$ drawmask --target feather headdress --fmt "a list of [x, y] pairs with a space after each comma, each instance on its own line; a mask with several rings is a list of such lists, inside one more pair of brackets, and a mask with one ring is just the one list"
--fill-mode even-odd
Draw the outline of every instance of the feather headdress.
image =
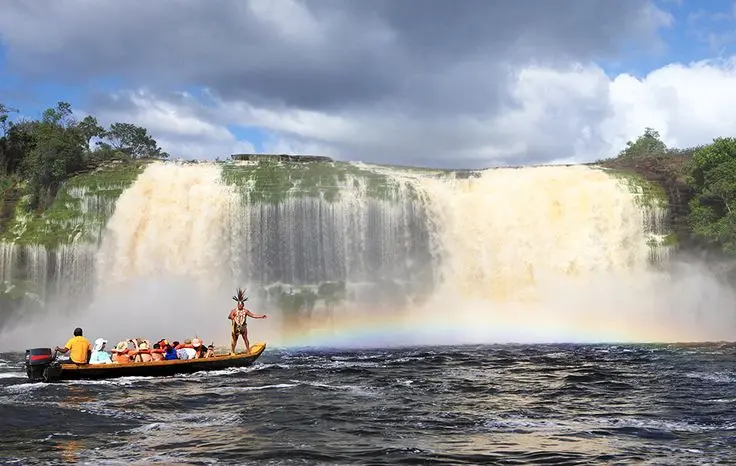
[[239, 304], [244, 304], [248, 299], [248, 298], [245, 294], [245, 289], [241, 289], [239, 287], [236, 291], [236, 294], [231, 298]]

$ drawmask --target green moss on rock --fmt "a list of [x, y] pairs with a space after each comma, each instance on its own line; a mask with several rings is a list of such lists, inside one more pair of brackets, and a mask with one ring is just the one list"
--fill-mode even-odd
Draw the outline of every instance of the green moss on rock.
[[625, 188], [630, 192], [636, 195], [636, 202], [639, 207], [668, 209], [668, 198], [666, 192], [663, 187], [655, 183], [649, 181], [635, 172], [627, 170], [621, 170], [603, 169], [610, 175], [616, 178], [621, 186]]
[[2, 202], [3, 202], [5, 197], [5, 193], [10, 189], [13, 184], [13, 183], [10, 177], [4, 176], [0, 176], [0, 206], [2, 206]]
[[662, 243], [664, 246], [673, 247], [679, 246], [679, 238], [677, 234], [675, 233], [668, 233], [664, 238]]
[[[357, 189], [364, 187], [366, 196], [377, 199], [389, 200], [398, 198], [402, 182], [387, 175], [366, 169], [347, 162], [318, 161], [314, 162], [292, 162], [267, 159], [243, 163], [233, 162], [223, 163], [222, 176], [225, 182], [237, 187], [247, 202], [278, 203], [292, 197], [320, 197], [328, 202], [336, 202], [340, 200], [343, 187]], [[352, 186], [346, 185], [352, 182]]]
[[345, 281], [326, 281], [312, 285], [292, 285], [280, 283], [269, 285], [263, 288], [259, 298], [274, 303], [279, 310], [286, 316], [292, 317], [309, 316], [315, 308], [322, 308], [329, 309], [339, 305], [347, 299], [346, 285]]
[[[81, 174], [70, 179], [61, 186], [53, 203], [40, 214], [30, 211], [30, 194], [24, 193], [15, 207], [15, 214], [8, 222], [0, 240], [20, 244], [39, 244], [51, 249], [60, 245], [80, 241], [94, 242], [111, 214], [116, 200], [126, 188], [132, 184], [149, 162], [112, 164], [102, 167], [92, 172]], [[21, 191], [25, 192], [25, 186], [21, 186]]]

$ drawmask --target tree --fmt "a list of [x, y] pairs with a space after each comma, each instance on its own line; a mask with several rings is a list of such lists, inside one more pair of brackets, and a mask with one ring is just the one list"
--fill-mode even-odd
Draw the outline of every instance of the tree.
[[9, 124], [4, 136], [0, 140], [0, 172], [7, 174], [15, 174], [20, 171], [26, 158], [35, 146], [36, 140], [36, 122], [22, 121], [22, 122]]
[[71, 106], [65, 102], [59, 102], [56, 107], [47, 109], [43, 114], [42, 120], [35, 125], [35, 144], [26, 158], [23, 167], [29, 182], [32, 209], [43, 207], [52, 201], [60, 185], [69, 175], [82, 169], [85, 164], [85, 157], [88, 152], [86, 145], [85, 135], [80, 130], [73, 116]]
[[660, 140], [660, 134], [654, 129], [647, 127], [643, 135], [639, 136], [634, 142], [630, 141], [627, 142], [627, 147], [619, 153], [619, 157], [630, 157], [646, 155], [663, 154], [667, 152], [667, 147], [664, 142]]
[[[115, 123], [106, 131], [93, 115], [88, 115], [78, 122], [70, 103], [60, 100], [54, 107], [46, 109], [38, 120], [11, 121], [9, 114], [18, 111], [0, 102], [0, 176], [4, 185], [19, 186], [24, 195], [30, 195], [30, 209], [40, 211], [53, 201], [61, 184], [77, 173], [93, 168], [117, 155], [124, 154], [131, 158], [165, 158], [169, 155], [163, 151], [145, 129], [129, 123]], [[99, 139], [93, 149], [90, 145], [94, 139]], [[6, 208], [0, 198], [0, 209]]]
[[689, 217], [692, 229], [694, 234], [708, 243], [721, 246], [724, 252], [730, 255], [736, 255], [736, 138], [715, 138], [712, 144], [701, 148], [693, 154], [692, 169], [691, 174], [688, 179], [688, 183], [693, 187], [695, 194], [689, 205], [690, 210]]
[[73, 116], [73, 112], [70, 104], [63, 101], [59, 101], [56, 107], [50, 108], [43, 112], [42, 121], [44, 123], [61, 126], [61, 127], [66, 128], [73, 126], [76, 122]]
[[9, 114], [15, 112], [16, 114], [19, 110], [8, 107], [4, 104], [0, 103], [0, 129], [2, 133], [3, 138], [7, 133], [12, 124], [9, 119]]
[[98, 138], [104, 135], [105, 131], [103, 127], [99, 126], [98, 122], [96, 118], [88, 115], [82, 121], [78, 123], [77, 128], [85, 142], [85, 144], [88, 148], [91, 139], [96, 137]]
[[151, 137], [146, 129], [129, 123], [115, 123], [110, 126], [110, 129], [102, 134], [103, 142], [99, 144], [103, 150], [111, 148], [116, 151], [122, 152], [133, 158], [167, 158], [168, 154], [162, 151], [153, 137]]

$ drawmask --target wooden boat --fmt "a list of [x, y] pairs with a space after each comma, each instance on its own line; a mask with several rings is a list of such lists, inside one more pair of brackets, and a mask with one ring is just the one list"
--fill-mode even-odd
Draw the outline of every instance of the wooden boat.
[[26, 350], [26, 370], [28, 378], [32, 381], [53, 382], [67, 380], [96, 380], [123, 377], [137, 376], [146, 377], [162, 377], [180, 374], [251, 366], [265, 350], [267, 343], [254, 343], [248, 353], [224, 354], [208, 358], [157, 361], [120, 364], [87, 364], [61, 363], [54, 359], [50, 348], [38, 348]]

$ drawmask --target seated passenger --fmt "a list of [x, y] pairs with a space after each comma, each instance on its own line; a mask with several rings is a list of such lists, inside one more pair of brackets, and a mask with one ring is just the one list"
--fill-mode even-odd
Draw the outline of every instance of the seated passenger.
[[214, 347], [213, 343], [212, 345], [211, 343], [209, 346], [208, 344], [207, 350], [205, 356], [206, 358], [210, 358], [215, 356]]
[[130, 358], [128, 345], [128, 341], [120, 341], [112, 351], [111, 349], [113, 363], [124, 364], [130, 363]]
[[141, 339], [132, 340], [136, 348], [129, 353], [133, 358], [133, 362], [148, 362], [152, 361], [152, 357], [148, 342]]
[[175, 348], [178, 358], [179, 359], [193, 359], [196, 357], [196, 353], [192, 345], [192, 341], [190, 339], [186, 339], [183, 344], [176, 344], [178, 342], [175, 342]]
[[83, 336], [83, 332], [81, 328], [75, 328], [73, 334], [74, 336], [68, 340], [64, 347], [55, 347], [55, 352], [65, 353], [70, 352], [69, 361], [78, 364], [87, 364], [90, 355], [91, 343]]
[[161, 348], [161, 344], [162, 343], [158, 342], [154, 344], [151, 353], [152, 361], [161, 361], [165, 359], [165, 353], [164, 355], [165, 350]]
[[168, 344], [170, 343], [166, 342], [166, 346], [164, 348], [164, 356], [165, 360], [173, 360], [178, 359], [177, 350], [176, 352], [175, 346], [178, 345], [178, 342], [174, 342], [173, 344]]
[[108, 341], [102, 338], [99, 338], [95, 340], [89, 363], [90, 364], [111, 364], [112, 360], [109, 353], [105, 352], [105, 346]]
[[192, 340], [192, 346], [195, 351], [195, 355], [194, 358], [196, 359], [205, 357], [206, 353], [206, 348], [202, 343], [200, 339], [196, 338]]

